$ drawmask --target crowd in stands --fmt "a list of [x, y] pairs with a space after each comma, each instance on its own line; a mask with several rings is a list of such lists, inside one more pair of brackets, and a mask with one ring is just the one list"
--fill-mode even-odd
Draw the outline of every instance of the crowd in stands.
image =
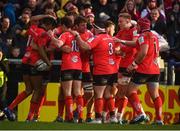
[[147, 17], [151, 22], [151, 29], [154, 30], [167, 39], [170, 47], [173, 48], [179, 48], [179, 24], [180, 20], [179, 13], [179, 0], [118, 0], [70, 0], [72, 1], [64, 0], [23, 0], [25, 1], [17, 0], [2, 0], [0, 3], [0, 16], [1, 20], [0, 37], [0, 46], [8, 58], [12, 58], [16, 57], [21, 59], [24, 53], [27, 41], [27, 36], [25, 35], [29, 25], [31, 16], [46, 13], [52, 14], [60, 20], [67, 12], [73, 12], [90, 18], [91, 19], [95, 19], [96, 22], [106, 21], [107, 20], [111, 20], [116, 23], [118, 19], [118, 14], [121, 12], [127, 12], [131, 15], [132, 19], [136, 21], [140, 18]]

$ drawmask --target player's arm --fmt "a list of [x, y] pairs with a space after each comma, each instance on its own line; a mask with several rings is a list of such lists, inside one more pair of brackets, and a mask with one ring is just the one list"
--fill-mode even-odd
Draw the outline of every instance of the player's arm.
[[[47, 63], [48, 66], [51, 66], [52, 65], [50, 61], [47, 56], [47, 52], [46, 54], [44, 43], [48, 42], [47, 41], [41, 37], [40, 37], [37, 42], [37, 48], [38, 46], [37, 51], [39, 52], [39, 56], [40, 55], [42, 60], [46, 63]], [[43, 44], [42, 45], [42, 43], [43, 43]]]
[[45, 18], [52, 17], [55, 19], [57, 18], [54, 18], [54, 17], [50, 15], [42, 14], [43, 15], [38, 15], [32, 16], [30, 21], [32, 22], [41, 20]]
[[141, 64], [141, 63], [144, 59], [146, 56], [148, 51], [149, 45], [144, 42], [144, 37], [140, 37], [138, 40], [140, 45], [140, 49], [135, 58], [131, 65], [128, 66], [127, 71], [131, 72], [132, 71], [137, 69], [139, 64]]
[[127, 46], [135, 47], [136, 45], [137, 38], [133, 38], [133, 40], [132, 41], [122, 40], [118, 38], [114, 37], [114, 41], [118, 43], [120, 43]]
[[91, 49], [90, 45], [86, 42], [82, 40], [78, 32], [76, 31], [70, 31], [75, 37], [76, 40], [79, 47], [83, 50], [91, 50]]
[[48, 58], [46, 53], [44, 47], [40, 46], [38, 46], [38, 51], [42, 59], [45, 63], [47, 63], [48, 66], [51, 66], [52, 65]]
[[51, 44], [52, 42], [57, 48], [61, 48], [64, 44], [64, 42], [58, 39], [54, 36], [54, 32], [51, 30], [50, 29], [47, 33], [51, 40]]
[[143, 61], [147, 54], [149, 46], [146, 44], [144, 44], [140, 46], [140, 51], [138, 52], [136, 57], [134, 61], [136, 64], [139, 64]]

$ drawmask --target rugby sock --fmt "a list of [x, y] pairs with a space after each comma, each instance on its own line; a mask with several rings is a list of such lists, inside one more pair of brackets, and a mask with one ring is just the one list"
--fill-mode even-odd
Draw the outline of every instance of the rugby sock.
[[82, 119], [83, 117], [83, 104], [84, 106], [83, 97], [80, 95], [76, 97], [76, 101], [77, 105], [78, 115], [79, 119]]
[[29, 112], [27, 117], [28, 118], [26, 119], [31, 121], [32, 120], [34, 116], [35, 110], [37, 110], [38, 106], [39, 103], [33, 102], [31, 101], [30, 103], [30, 107]]
[[73, 101], [72, 96], [66, 96], [65, 102], [66, 108], [68, 119], [68, 120], [72, 120], [73, 118]]
[[139, 115], [143, 113], [141, 109], [143, 109], [140, 107], [142, 107], [139, 99], [137, 93], [132, 93], [129, 97], [128, 99], [135, 112], [138, 114], [136, 115]]
[[65, 104], [65, 100], [59, 100], [58, 103], [58, 115], [59, 117], [63, 117], [64, 109]]
[[119, 108], [120, 103], [121, 101], [120, 102], [120, 97], [116, 97], [115, 100], [115, 108]]
[[95, 100], [95, 105], [94, 103], [95, 110], [95, 114], [96, 112], [95, 117], [96, 118], [101, 118], [102, 117], [103, 105], [103, 98], [98, 98], [96, 99]]
[[154, 104], [156, 116], [156, 120], [162, 120], [162, 100], [160, 96], [158, 97], [154, 100]]
[[8, 107], [11, 111], [12, 110], [21, 102], [26, 98], [28, 97], [27, 93], [24, 91], [20, 93]]
[[103, 112], [108, 112], [109, 111], [108, 106], [108, 99], [104, 99], [104, 105]]
[[120, 103], [118, 109], [118, 113], [123, 113], [125, 109], [125, 107], [126, 107], [128, 103], [128, 99], [125, 97], [119, 99]]
[[92, 113], [87, 113], [86, 120], [88, 118], [92, 118]]
[[35, 109], [35, 112], [34, 117], [38, 118], [40, 116], [40, 112], [45, 100], [45, 91], [42, 96], [40, 98], [39, 103], [37, 109], [36, 111]]
[[114, 112], [115, 106], [115, 102], [113, 97], [109, 97], [111, 98], [108, 98], [107, 102], [108, 108], [110, 112]]

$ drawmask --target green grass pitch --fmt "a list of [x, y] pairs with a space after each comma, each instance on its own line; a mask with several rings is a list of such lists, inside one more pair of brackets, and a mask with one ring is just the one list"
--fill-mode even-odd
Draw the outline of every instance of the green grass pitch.
[[166, 125], [162, 126], [154, 125], [127, 125], [109, 124], [88, 124], [82, 123], [84, 124], [59, 123], [55, 123], [39, 122], [35, 123], [31, 122], [17, 122], [1, 121], [0, 124], [0, 130], [180, 130], [180, 124], [178, 125]]

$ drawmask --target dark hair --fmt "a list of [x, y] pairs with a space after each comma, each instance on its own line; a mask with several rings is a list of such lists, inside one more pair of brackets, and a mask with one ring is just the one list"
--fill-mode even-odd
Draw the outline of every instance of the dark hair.
[[51, 4], [47, 4], [44, 6], [44, 10], [49, 9], [53, 9], [54, 11], [55, 6], [54, 8], [54, 4], [50, 3]]
[[57, 24], [57, 23], [55, 19], [51, 17], [47, 17], [47, 18], [42, 19], [42, 24], [48, 25], [52, 25], [54, 28]]
[[62, 18], [61, 21], [61, 25], [65, 25], [67, 28], [71, 28], [73, 26], [73, 22], [71, 18], [67, 16], [66, 16]]
[[119, 16], [120, 17], [126, 18], [127, 19], [131, 19], [131, 15], [128, 13], [120, 13]]
[[87, 23], [87, 19], [86, 18], [82, 16], [78, 16], [78, 18], [77, 16], [74, 22], [74, 25], [79, 25], [81, 23]]

